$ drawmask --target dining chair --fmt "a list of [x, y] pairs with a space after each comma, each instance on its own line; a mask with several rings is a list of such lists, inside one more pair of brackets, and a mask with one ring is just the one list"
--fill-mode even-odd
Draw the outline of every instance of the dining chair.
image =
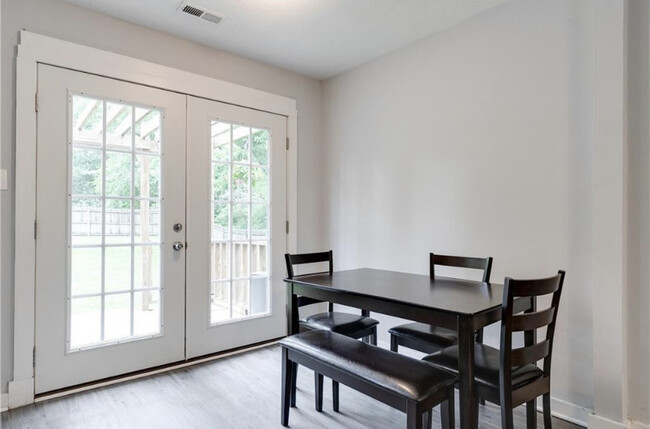
[[[537, 429], [536, 398], [543, 395], [543, 406], [544, 428], [551, 429], [550, 386], [552, 350], [557, 314], [565, 273], [560, 270], [557, 275], [548, 278], [525, 280], [505, 279], [502, 310], [500, 349], [481, 344], [475, 344], [475, 376], [477, 397], [501, 406], [502, 429], [513, 429], [513, 408], [526, 403], [527, 429]], [[458, 375], [458, 346], [452, 346], [427, 357], [422, 359]], [[515, 303], [518, 298], [532, 298], [532, 309], [520, 314], [515, 314]], [[514, 332], [524, 332], [524, 347], [513, 348], [513, 336]], [[537, 297], [551, 295], [550, 305], [542, 310], [537, 310]], [[547, 328], [542, 341], [537, 342], [537, 329]], [[543, 360], [542, 369], [537, 366], [539, 360]], [[478, 409], [474, 414], [478, 419]]]
[[[327, 312], [317, 313], [300, 320], [299, 325], [300, 331], [323, 330], [334, 332], [356, 339], [361, 339], [365, 342], [373, 345], [377, 345], [377, 326], [379, 322], [369, 316], [369, 311], [361, 309], [361, 314], [356, 314], [341, 312], [334, 312], [333, 303], [327, 302]], [[295, 275], [293, 266], [300, 265], [322, 263], [328, 263], [328, 271], [331, 276], [333, 272], [333, 254], [331, 250], [326, 252], [299, 254], [285, 254], [288, 278], [292, 279], [313, 274], [323, 274], [321, 273], [314, 273]], [[292, 367], [292, 383], [291, 406], [295, 406], [296, 396], [296, 384], [298, 365], [294, 363]], [[324, 302], [310, 297], [297, 296], [297, 303], [298, 308]], [[333, 395], [334, 411], [338, 411], [339, 407], [338, 382], [333, 381]], [[318, 383], [318, 374], [315, 374], [317, 385]], [[293, 314], [299, 314], [296, 310]]]
[[[456, 344], [458, 340], [458, 333], [454, 330], [421, 323], [408, 323], [388, 329], [390, 336], [390, 347], [391, 351], [398, 352], [399, 345], [425, 353], [430, 354]], [[481, 258], [444, 255], [437, 255], [430, 252], [430, 277], [435, 279], [435, 265], [482, 270], [483, 271], [482, 282], [489, 282], [493, 257]], [[483, 337], [483, 331], [481, 328], [476, 335], [477, 341], [481, 344]]]

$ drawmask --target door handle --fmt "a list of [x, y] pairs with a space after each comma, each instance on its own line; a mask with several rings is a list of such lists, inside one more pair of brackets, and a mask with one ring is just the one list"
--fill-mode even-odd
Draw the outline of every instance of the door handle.
[[183, 249], [184, 247], [184, 246], [181, 242], [177, 241], [173, 243], [173, 246], [172, 246], [175, 251], [179, 251]]

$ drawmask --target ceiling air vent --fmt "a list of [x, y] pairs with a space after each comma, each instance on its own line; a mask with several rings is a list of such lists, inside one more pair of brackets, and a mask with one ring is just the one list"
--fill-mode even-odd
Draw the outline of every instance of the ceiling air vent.
[[222, 20], [222, 16], [218, 15], [218, 14], [201, 7], [194, 4], [190, 4], [184, 1], [180, 6], [178, 10], [184, 13], [203, 19], [212, 23], [218, 23]]

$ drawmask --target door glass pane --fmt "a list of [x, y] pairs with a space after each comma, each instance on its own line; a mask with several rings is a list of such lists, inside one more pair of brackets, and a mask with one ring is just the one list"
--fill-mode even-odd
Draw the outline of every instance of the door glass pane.
[[71, 99], [71, 115], [70, 124], [72, 143], [70, 154], [70, 235], [69, 338], [68, 347], [70, 351], [161, 333], [160, 300], [161, 276], [160, 228], [161, 210], [161, 115], [158, 109], [75, 94]]
[[102, 199], [98, 198], [72, 198], [71, 205], [71, 241], [72, 245], [101, 245], [102, 241], [102, 218], [103, 214], [102, 203]]
[[105, 298], [105, 340], [116, 340], [130, 337], [131, 325], [131, 293], [120, 293], [122, 294], [107, 295]]
[[213, 242], [211, 245], [211, 278], [214, 280], [226, 280], [229, 278], [230, 266], [230, 243], [226, 242]]
[[105, 228], [104, 232], [106, 244], [127, 244], [131, 243], [131, 220], [132, 214], [131, 205], [132, 201], [129, 199], [119, 199], [105, 198]]
[[270, 135], [268, 130], [252, 128], [244, 125], [227, 123], [219, 121], [211, 121], [212, 160], [211, 223], [210, 303], [212, 324], [240, 319], [269, 312], [270, 263], [269, 259], [270, 175], [269, 161]]
[[114, 150], [121, 150], [130, 151], [132, 147], [132, 135], [133, 113], [133, 107], [129, 105], [118, 103], [107, 102], [106, 135], [106, 148]]
[[230, 183], [229, 164], [218, 163], [214, 163], [212, 169], [213, 167], [213, 177], [212, 192], [214, 200], [223, 201], [228, 201], [230, 194]]
[[161, 214], [160, 209], [160, 200], [156, 199], [150, 200], [135, 200], [134, 203], [135, 206], [134, 211], [135, 220], [134, 229], [134, 237], [135, 243], [160, 243]]
[[268, 161], [269, 137], [269, 133], [267, 130], [259, 129], [252, 129], [252, 160], [253, 164], [267, 165]]
[[135, 127], [135, 146], [137, 151], [151, 153], [159, 153], [160, 151], [161, 124], [160, 119], [160, 113], [157, 109], [140, 108], [136, 108]]
[[119, 246], [117, 247], [108, 247], [104, 249], [105, 258], [104, 263], [105, 274], [104, 281], [104, 291], [109, 292], [131, 290], [131, 246]]
[[226, 162], [230, 161], [231, 126], [232, 125], [214, 121], [211, 126], [211, 132], [213, 155], [213, 160], [216, 161]]
[[141, 289], [160, 288], [160, 246], [136, 246], [134, 250], [134, 289]]
[[135, 157], [135, 180], [134, 189], [136, 197], [147, 198], [160, 198], [160, 157], [158, 156], [145, 155], [137, 154]]
[[217, 283], [213, 283], [211, 287], [210, 306], [211, 304], [211, 323], [216, 323], [230, 320], [232, 318], [230, 310], [231, 303], [230, 298], [230, 292], [231, 282], [221, 282]]
[[72, 295], [76, 295], [97, 294], [101, 293], [102, 279], [101, 273], [102, 261], [102, 255], [101, 248], [93, 247], [95, 248], [73, 248], [71, 251], [71, 285]]
[[160, 299], [160, 290], [149, 290], [134, 293], [134, 336], [145, 336], [156, 335], [160, 333], [161, 326]]
[[230, 205], [224, 204], [215, 203], [213, 206], [213, 216], [212, 239], [213, 241], [228, 240], [230, 237]]
[[102, 100], [85, 96], [77, 95], [72, 96], [72, 119], [71, 123], [73, 142], [76, 147], [92, 147], [101, 148], [103, 144], [103, 112], [104, 104]]
[[101, 342], [101, 309], [102, 305], [100, 296], [94, 297], [78, 298], [72, 298], [70, 307], [71, 319], [71, 333], [70, 348], [75, 349]]
[[243, 240], [248, 238], [249, 225], [248, 221], [249, 209], [249, 204], [232, 204], [232, 240]]
[[233, 161], [243, 163], [247, 163], [249, 159], [250, 141], [250, 128], [241, 126], [233, 125], [233, 143], [232, 145]]
[[113, 152], [107, 151], [106, 156], [106, 183], [105, 196], [121, 197], [130, 197], [132, 192], [131, 185], [131, 179], [132, 167], [131, 169], [132, 155], [129, 153]]
[[249, 200], [250, 190], [249, 178], [250, 172], [250, 167], [246, 166], [238, 165], [233, 165], [232, 182], [232, 199], [235, 201], [244, 202]]
[[76, 195], [84, 196], [96, 196], [102, 194], [102, 150], [89, 149], [74, 147], [72, 151], [72, 193]]
[[251, 171], [252, 200], [255, 202], [267, 202], [269, 197], [269, 186], [267, 169], [259, 167], [253, 167]]

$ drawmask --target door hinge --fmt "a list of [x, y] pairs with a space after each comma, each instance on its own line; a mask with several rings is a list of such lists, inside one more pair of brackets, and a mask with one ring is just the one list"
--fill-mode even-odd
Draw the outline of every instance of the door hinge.
[[289, 221], [286, 221], [286, 234], [289, 234]]
[[36, 359], [36, 351], [34, 346], [33, 348], [33, 366], [35, 369]]
[[35, 93], [35, 112], [38, 112], [38, 93]]
[[289, 150], [290, 148], [290, 140], [288, 136], [286, 139], [286, 150]]
[[34, 238], [36, 241], [37, 237], [37, 222], [38, 221], [34, 220]]

